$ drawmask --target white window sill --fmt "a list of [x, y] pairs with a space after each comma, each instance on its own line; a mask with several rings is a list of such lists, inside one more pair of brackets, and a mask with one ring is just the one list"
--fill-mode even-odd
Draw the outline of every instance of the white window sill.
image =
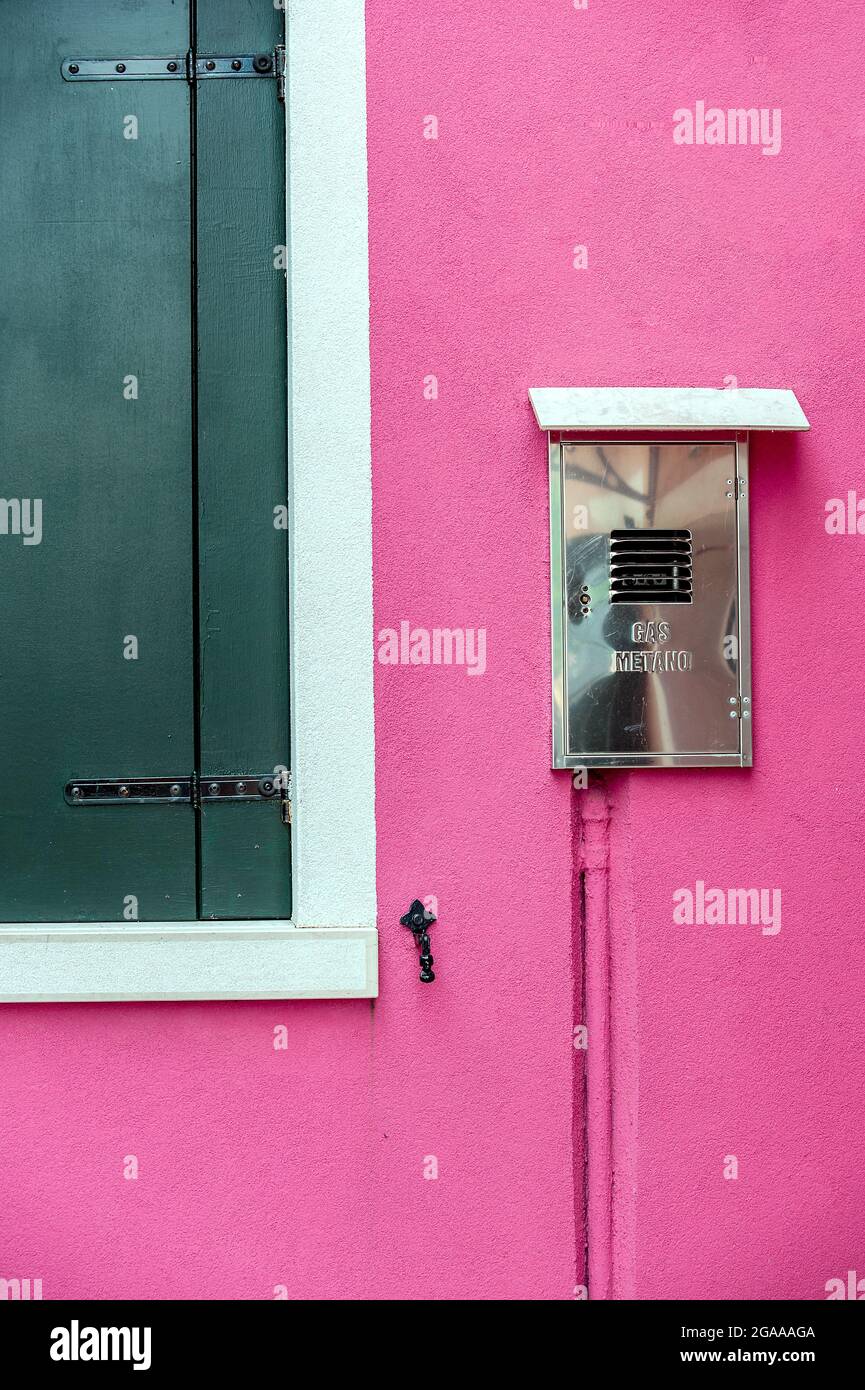
[[377, 995], [377, 931], [374, 927], [300, 928], [282, 920], [226, 923], [70, 924], [66, 923], [12, 924], [0, 925], [0, 1002], [84, 1002], [132, 1000], [371, 998]]

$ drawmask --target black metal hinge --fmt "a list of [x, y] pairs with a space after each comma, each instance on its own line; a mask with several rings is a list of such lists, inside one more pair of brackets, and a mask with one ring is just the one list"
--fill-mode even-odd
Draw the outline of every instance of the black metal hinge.
[[276, 78], [278, 100], [284, 101], [285, 71], [285, 45], [279, 45], [270, 53], [215, 55], [198, 55], [190, 50], [186, 54], [161, 57], [143, 57], [137, 56], [102, 59], [71, 58], [64, 60], [61, 66], [61, 76], [67, 81], [185, 80], [190, 83], [214, 78]]
[[278, 798], [284, 823], [291, 824], [291, 773], [282, 772], [263, 776], [203, 777], [195, 775], [178, 778], [163, 777], [89, 780], [75, 779], [67, 783], [64, 789], [65, 800], [72, 806], [85, 806], [136, 804], [187, 804], [197, 807], [207, 803], [247, 801]]

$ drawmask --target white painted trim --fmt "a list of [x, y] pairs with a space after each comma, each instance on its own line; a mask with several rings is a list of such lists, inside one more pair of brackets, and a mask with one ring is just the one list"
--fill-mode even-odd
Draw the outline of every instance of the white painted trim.
[[301, 926], [374, 926], [376, 919], [374, 785], [373, 648], [368, 248], [364, 2], [355, 0], [290, 0], [287, 17], [287, 98], [290, 253], [290, 553], [293, 801], [293, 871], [296, 922]]
[[294, 913], [291, 923], [7, 924], [0, 926], [0, 1001], [375, 997], [377, 988], [375, 860], [370, 402], [364, 2], [357, 0], [288, 0], [286, 51], [287, 196], [289, 265], [289, 517], [293, 804], [292, 842]]
[[377, 995], [377, 943], [375, 929], [325, 929], [304, 931], [281, 921], [249, 923], [157, 923], [120, 925], [116, 923], [6, 925], [0, 932], [0, 1002], [221, 999], [360, 998]]

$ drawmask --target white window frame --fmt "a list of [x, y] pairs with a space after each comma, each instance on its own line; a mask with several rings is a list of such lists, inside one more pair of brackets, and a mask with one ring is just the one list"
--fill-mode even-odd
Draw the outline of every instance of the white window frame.
[[286, 43], [287, 245], [289, 249], [289, 477], [288, 481], [293, 819], [291, 837], [294, 912], [291, 921], [153, 923], [14, 923], [0, 925], [0, 1001], [29, 1001], [374, 997], [377, 993], [374, 784], [373, 649], [368, 251], [364, 0], [288, 0]]

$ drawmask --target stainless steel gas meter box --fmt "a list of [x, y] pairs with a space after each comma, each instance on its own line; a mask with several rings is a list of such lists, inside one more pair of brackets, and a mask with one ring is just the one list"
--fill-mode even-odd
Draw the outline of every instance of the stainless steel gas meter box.
[[[723, 430], [715, 397], [732, 397], [743, 393], [683, 391], [682, 397], [709, 397], [693, 428], [666, 425], [639, 399], [648, 437], [638, 438], [637, 424], [620, 425], [622, 397], [641, 397], [640, 391], [538, 391], [531, 394], [540, 423], [561, 417], [581, 423], [549, 430], [554, 768], [750, 766], [752, 758], [748, 497], [749, 493], [748, 429], [761, 428], [746, 411], [747, 429]], [[618, 397], [603, 410], [576, 412], [573, 397]], [[750, 397], [791, 397], [792, 392], [748, 392]], [[550, 397], [571, 397], [555, 414]], [[775, 424], [773, 428], [808, 428], [807, 423]], [[667, 398], [681, 393], [658, 391], [644, 394]], [[617, 427], [629, 430], [626, 439], [612, 434]], [[611, 405], [620, 407], [610, 426]]]

